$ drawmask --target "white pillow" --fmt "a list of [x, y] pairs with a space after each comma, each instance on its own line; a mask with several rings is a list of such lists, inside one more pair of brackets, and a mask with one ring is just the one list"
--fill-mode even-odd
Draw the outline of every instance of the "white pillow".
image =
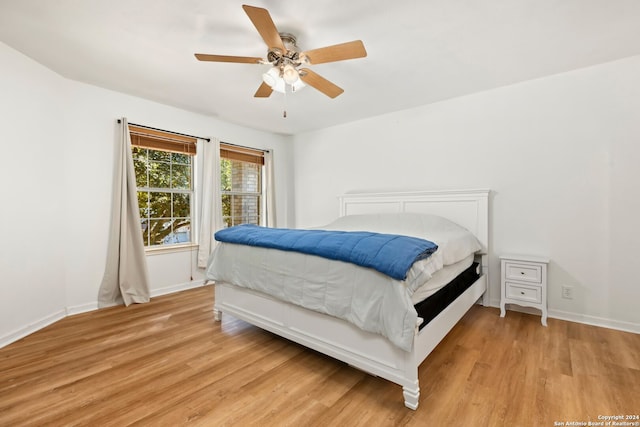
[[341, 217], [323, 227], [318, 228], [330, 230], [357, 231], [368, 231], [391, 234], [396, 234], [417, 237], [432, 241], [438, 245], [438, 251], [441, 255], [443, 265], [450, 265], [460, 261], [481, 249], [481, 244], [473, 234], [465, 228], [445, 218], [434, 215], [414, 213], [386, 213], [382, 214], [348, 215]]

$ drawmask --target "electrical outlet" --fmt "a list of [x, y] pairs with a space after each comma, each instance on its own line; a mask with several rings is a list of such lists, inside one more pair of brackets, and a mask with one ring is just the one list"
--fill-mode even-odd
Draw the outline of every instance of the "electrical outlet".
[[562, 292], [562, 298], [567, 299], [573, 299], [574, 295], [574, 288], [570, 286], [562, 286], [561, 290]]

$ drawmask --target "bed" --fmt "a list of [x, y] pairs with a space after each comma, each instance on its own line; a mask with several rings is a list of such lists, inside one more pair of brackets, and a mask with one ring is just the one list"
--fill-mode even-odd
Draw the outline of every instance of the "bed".
[[418, 408], [420, 393], [417, 369], [421, 363], [469, 309], [475, 303], [488, 303], [487, 288], [489, 269], [488, 255], [489, 251], [489, 190], [478, 190], [401, 192], [387, 193], [359, 193], [347, 194], [339, 197], [340, 220], [375, 214], [429, 214], [448, 219], [470, 231], [477, 240], [478, 250], [470, 257], [477, 263], [479, 272], [474, 282], [425, 325], [424, 318], [417, 317], [412, 320], [408, 345], [402, 346], [377, 332], [372, 332], [341, 318], [285, 301], [264, 292], [215, 279], [213, 255], [207, 273], [207, 278], [215, 280], [214, 318], [219, 321], [223, 312], [349, 364], [368, 373], [388, 380], [402, 387], [405, 406], [414, 410]]

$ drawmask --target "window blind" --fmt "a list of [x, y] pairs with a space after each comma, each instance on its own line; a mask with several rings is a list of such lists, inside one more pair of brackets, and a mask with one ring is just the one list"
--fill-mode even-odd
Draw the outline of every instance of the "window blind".
[[220, 157], [225, 159], [234, 160], [252, 163], [260, 165], [264, 165], [264, 151], [243, 147], [228, 144], [220, 143]]
[[196, 145], [197, 139], [193, 137], [182, 135], [160, 130], [147, 128], [130, 124], [129, 129], [131, 138], [131, 142], [133, 146], [190, 155], [196, 155]]

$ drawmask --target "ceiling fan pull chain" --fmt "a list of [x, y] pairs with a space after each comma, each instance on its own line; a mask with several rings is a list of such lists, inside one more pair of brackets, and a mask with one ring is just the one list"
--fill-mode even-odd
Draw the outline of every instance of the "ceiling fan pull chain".
[[287, 118], [287, 110], [286, 112], [287, 106], [287, 93], [286, 86], [287, 86], [285, 83], [284, 92], [284, 103], [283, 118]]

